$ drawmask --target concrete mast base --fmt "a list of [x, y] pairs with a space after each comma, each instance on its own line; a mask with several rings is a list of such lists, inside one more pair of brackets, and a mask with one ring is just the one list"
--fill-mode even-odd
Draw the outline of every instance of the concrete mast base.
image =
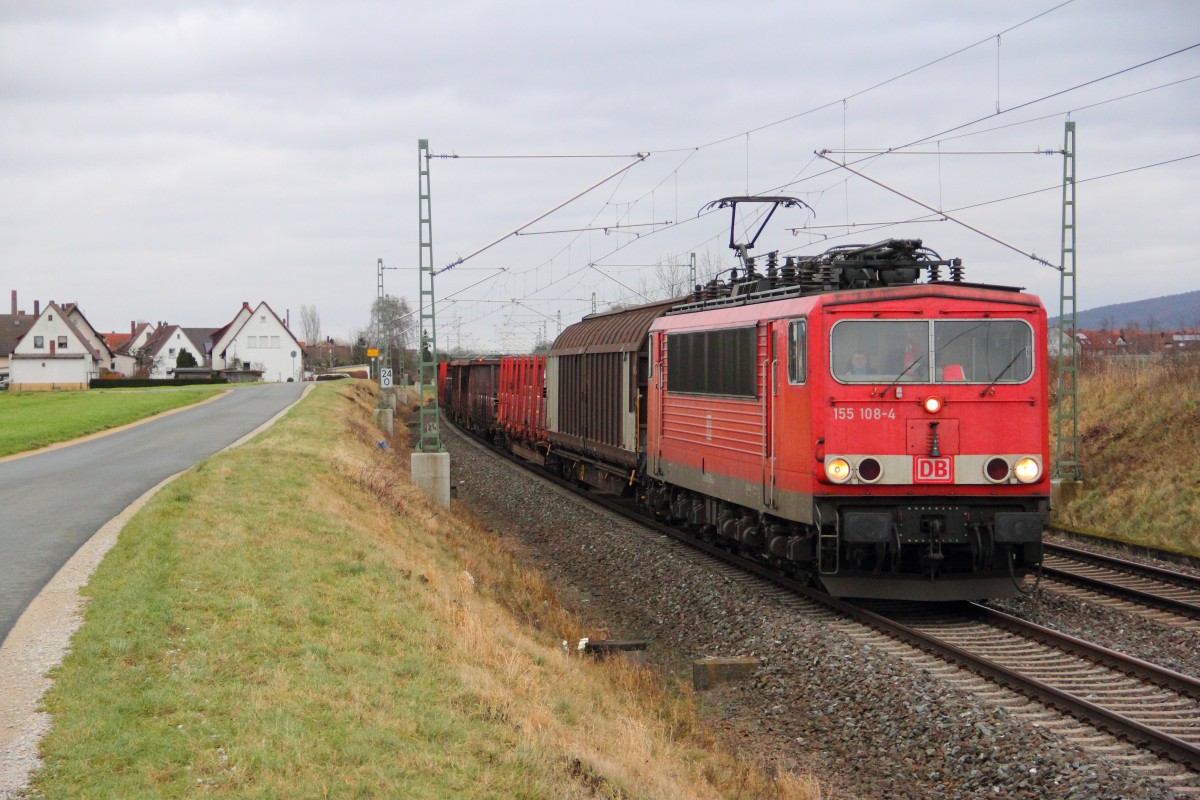
[[442, 452], [426, 453], [414, 452], [411, 456], [411, 472], [413, 482], [427, 493], [435, 502], [444, 507], [450, 507], [450, 453]]

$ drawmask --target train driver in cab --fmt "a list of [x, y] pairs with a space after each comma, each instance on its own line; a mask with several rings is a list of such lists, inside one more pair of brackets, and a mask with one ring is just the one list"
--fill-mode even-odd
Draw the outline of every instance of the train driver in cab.
[[861, 351], [855, 351], [851, 357], [846, 374], [853, 376], [860, 376], [867, 375], [869, 372], [867, 355]]

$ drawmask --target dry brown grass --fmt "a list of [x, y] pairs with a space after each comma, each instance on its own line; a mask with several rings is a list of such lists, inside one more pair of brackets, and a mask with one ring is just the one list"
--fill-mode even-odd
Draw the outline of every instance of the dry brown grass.
[[708, 731], [687, 688], [669, 683], [655, 672], [615, 658], [598, 664], [561, 645], [598, 632], [587, 630], [578, 617], [563, 607], [554, 588], [536, 572], [519, 564], [499, 540], [460, 508], [432, 510], [422, 492], [409, 482], [407, 448], [398, 441], [384, 451], [376, 446], [377, 432], [358, 419], [348, 424], [362, 445], [345, 463], [356, 479], [399, 516], [418, 521], [422, 541], [379, 543], [398, 570], [418, 572], [428, 581], [440, 625], [445, 625], [458, 660], [460, 677], [485, 715], [511, 729], [523, 745], [533, 751], [557, 754], [563, 769], [589, 796], [617, 798], [782, 798], [786, 800], [818, 800], [824, 795], [814, 777], [772, 772], [749, 759], [732, 756]]
[[1055, 508], [1055, 521], [1069, 526], [1093, 530], [1137, 543], [1192, 554], [1200, 553], [1200, 359], [1140, 363], [1106, 362], [1090, 365], [1081, 372], [1079, 381], [1080, 453], [1084, 474], [1084, 488], [1079, 497], [1064, 508]]

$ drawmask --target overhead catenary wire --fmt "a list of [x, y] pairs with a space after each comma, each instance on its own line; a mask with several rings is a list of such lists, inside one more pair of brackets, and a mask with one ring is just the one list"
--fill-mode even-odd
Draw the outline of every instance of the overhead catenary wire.
[[[1129, 72], [1199, 47], [1200, 43], [1176, 50], [1105, 75], [1019, 104], [992, 115], [988, 115], [954, 127], [940, 133], [931, 135], [902, 146], [890, 149], [881, 153], [876, 153], [874, 157], [884, 154], [897, 154], [905, 148], [936, 139], [947, 133], [963, 129], [980, 121], [1009, 113], [1070, 92]], [[805, 112], [782, 119], [770, 124], [735, 134], [699, 147], [662, 150], [650, 150], [651, 153], [688, 152], [688, 154], [683, 161], [671, 174], [676, 174], [679, 168], [699, 150], [712, 145], [733, 140], [748, 134], [791, 120], [808, 113], [832, 106], [851, 98], [856, 97], [932, 65], [991, 40], [991, 36], [972, 45], [968, 46], [914, 69], [850, 95], [846, 98], [816, 107]], [[788, 183], [765, 191], [775, 191], [788, 188], [800, 180], [809, 180], [834, 172], [838, 168], [834, 167], [803, 179], [797, 178]], [[1009, 32], [1018, 28], [1067, 4], [1063, 3], [1000, 32], [1002, 33]], [[645, 235], [648, 237], [694, 220], [683, 220]], [[628, 245], [629, 243], [617, 247], [609, 256]], [[1144, 92], [1135, 92], [1124, 97], [1131, 97]], [[861, 163], [872, 158], [868, 157], [853, 163]], [[1087, 108], [1102, 104], [1098, 103], [1079, 108]], [[670, 174], [659, 183], [661, 184], [670, 178]], [[1174, 85], [1179, 82], [1171, 82], [1162, 86]], [[608, 256], [601, 256], [596, 261], [601, 261]], [[629, 205], [630, 211], [637, 201]], [[698, 219], [702, 215], [696, 215]], [[1113, 102], [1110, 100], [1102, 102]]]
[[518, 233], [522, 230], [552, 214], [575, 200], [625, 172], [648, 157], [649, 153], [637, 153], [633, 161], [595, 183], [526, 223], [507, 233], [488, 244], [452, 262], [441, 269], [433, 272], [434, 276], [448, 271]]
[[1189, 77], [1167, 82], [1144, 89], [1076, 107], [1020, 121], [978, 130], [938, 139], [938, 141], [952, 141], [1038, 122], [1070, 115], [1157, 91], [1190, 81], [1200, 79], [1200, 75], [1194, 75]]
[[1026, 252], [1015, 246], [947, 214], [915, 198], [851, 168], [844, 164], [839, 164], [826, 156], [822, 151], [817, 151], [817, 155], [846, 170], [870, 182], [902, 197], [935, 213], [940, 214], [949, 220], [1030, 259], [1060, 271], [1061, 267], [1053, 264], [1034, 254]]
[[944, 151], [940, 150], [928, 151], [880, 149], [832, 149], [826, 148], [821, 152], [841, 154], [910, 155], [969, 155], [973, 156], [986, 155], [1061, 155], [1064, 151], [1047, 149], [1039, 150], [991, 151]]
[[946, 134], [968, 127], [982, 121], [1025, 108], [1036, 104], [1098, 83], [1185, 53], [1200, 47], [1200, 42], [1193, 44], [1119, 70], [1019, 104], [994, 114], [989, 114], [929, 136], [919, 139], [895, 149], [902, 149], [927, 142], [939, 139]]
[[1065, 6], [1070, 5], [1074, 0], [1065, 1], [1007, 28], [959, 49], [843, 97], [759, 126], [727, 136], [693, 148], [679, 148], [650, 151], [656, 153], [683, 152], [687, 150], [700, 150], [721, 144], [789, 122], [819, 111], [834, 107], [888, 85], [989, 42], [1001, 35], [1018, 29]]
[[[1099, 77], [1024, 102], [995, 114], [989, 114], [944, 130], [883, 151], [870, 151], [872, 155], [850, 162], [856, 165], [872, 159], [887, 155], [897, 155], [908, 148], [933, 141], [940, 140], [947, 134], [967, 128], [985, 120], [994, 118], [1097, 83], [1193, 50], [1200, 47], [1200, 42]], [[836, 172], [842, 165], [827, 158], [834, 166], [803, 179], [809, 180]], [[771, 188], [765, 191], [782, 191], [802, 179], [794, 179], [792, 182]]]
[[432, 158], [443, 159], [482, 160], [487, 159], [491, 160], [520, 159], [587, 159], [594, 158], [598, 159], [617, 158], [637, 158], [643, 154], [635, 153], [633, 154], [503, 154], [481, 155], [438, 154], [428, 156]]
[[[1061, 191], [1062, 187], [1060, 183], [1050, 186], [971, 204], [964, 205], [930, 214], [919, 215], [906, 220], [835, 225], [825, 227], [842, 228], [854, 227], [854, 230], [835, 235], [817, 234], [824, 237], [821, 242], [833, 241], [889, 228], [898, 225], [950, 221], [944, 214], [970, 210], [1052, 191]], [[1157, 167], [1164, 166], [1200, 157], [1200, 153], [1189, 155], [1076, 180], [1076, 185], [1120, 176]], [[804, 249], [810, 245], [806, 244], [796, 248], [780, 250], [780, 255], [786, 255]], [[791, 229], [800, 233], [805, 232], [803, 228]]]
[[[594, 272], [606, 278], [612, 279], [614, 283], [619, 285], [630, 291], [629, 287], [612, 278], [604, 271], [619, 266], [614, 264], [606, 264], [606, 260], [613, 257], [619, 252], [628, 247], [638, 244], [636, 240], [626, 241], [617, 240], [615, 247], [610, 251], [594, 258], [588, 253], [588, 257], [583, 265], [579, 267], [573, 267], [568, 263], [567, 269], [564, 274], [561, 269], [561, 263], [556, 263], [557, 259], [565, 252], [569, 251], [570, 245], [562, 249], [551, 259], [533, 267], [525, 268], [520, 268], [517, 274], [526, 275], [533, 278], [538, 285], [531, 296], [532, 297], [553, 287], [570, 281], [572, 278], [576, 278], [575, 285], [581, 284], [586, 285], [591, 282], [580, 281], [577, 276], [585, 274], [588, 272]], [[1190, 47], [1181, 49], [1135, 65], [1093, 79], [1056, 92], [1044, 95], [1000, 111], [996, 114], [991, 114], [949, 129], [941, 134], [934, 134], [917, 141], [900, 147], [910, 147], [921, 142], [927, 142], [937, 139], [941, 136], [948, 140], [958, 138], [979, 134], [986, 131], [977, 131], [959, 132], [983, 120], [992, 118], [1001, 114], [1007, 114], [1045, 100], [1066, 94], [1074, 90], [1087, 86], [1093, 85], [1098, 82], [1118, 75], [1125, 74], [1134, 69], [1161, 61], [1163, 59], [1182, 52], [1186, 52], [1196, 47], [1200, 47], [1200, 44]], [[637, 199], [630, 203], [622, 203], [617, 206], [613, 206], [611, 200], [605, 203], [604, 208], [597, 212], [598, 215], [603, 213], [610, 207], [616, 208], [616, 213], [621, 227], [631, 227], [639, 223], [626, 222], [632, 215], [639, 201], [652, 196], [653, 190], [647, 192]], [[660, 186], [673, 179], [678, 187], [679, 169], [688, 162], [699, 148], [690, 148], [686, 151], [680, 150], [676, 151], [666, 150], [652, 150], [653, 153], [682, 152], [687, 153], [678, 165], [664, 176], [657, 186]], [[1118, 100], [1139, 95], [1151, 91], [1169, 86], [1176, 85], [1200, 76], [1195, 76], [1192, 78], [1188, 78], [1164, 84], [1160, 87], [1156, 87], [1124, 95], [1117, 98], [1111, 98], [1100, 102], [1078, 107], [1080, 110], [1118, 101]], [[656, 236], [666, 231], [675, 229], [683, 225], [692, 223], [702, 219], [702, 215], [696, 215], [696, 217], [683, 219], [676, 213], [676, 222], [662, 228], [645, 233], [640, 241], [645, 242], [650, 236]], [[962, 208], [973, 208], [995, 203], [1044, 191], [1050, 191], [1061, 188], [1061, 184], [1044, 189], [1040, 189], [1029, 192], [1025, 192], [1015, 195], [1011, 195], [1007, 198], [999, 198], [968, 206]], [[826, 170], [817, 174], [800, 177], [808, 169], [807, 165], [798, 175], [796, 179], [780, 188], [784, 188], [792, 183], [807, 181], [817, 178], [821, 175], [826, 175], [831, 173], [842, 166], [838, 164], [835, 168]], [[846, 227], [846, 228], [859, 227], [858, 233], [861, 234], [863, 228], [876, 223], [856, 223], [850, 222], [845, 225], [815, 226], [807, 226], [809, 229], [818, 227], [823, 228], [833, 228]], [[1135, 167], [1128, 170], [1124, 170], [1114, 173], [1110, 173], [1106, 176], [1098, 176], [1088, 179], [1082, 179], [1077, 182], [1081, 183], [1086, 182], [1086, 180], [1098, 180], [1104, 177], [1110, 177], [1114, 175], [1124, 174], [1128, 172], [1135, 172], [1140, 169], [1144, 169], [1155, 165], [1147, 165], [1143, 167]], [[912, 155], [922, 154], [921, 151], [904, 151], [899, 148], [894, 148], [888, 151], [866, 151], [869, 153], [874, 153], [878, 155], [885, 153], [889, 155], [896, 154], [914, 154]], [[552, 268], [550, 275], [551, 280], [547, 283], [543, 284], [544, 277], [541, 274], [533, 275], [532, 271], [536, 269], [539, 270], [548, 265]], [[847, 97], [854, 97], [895, 80], [905, 75], [915, 71], [920, 71], [920, 67], [915, 70], [911, 70], [888, 81], [882, 82], [874, 87], [869, 87], [861, 92], [850, 95]], [[770, 126], [761, 126], [748, 131], [744, 131], [720, 141], [727, 141]], [[1015, 122], [1010, 125], [994, 126], [987, 130], [997, 130], [1022, 124], [1028, 124], [1034, 120]], [[931, 62], [927, 65], [922, 66], [930, 66], [954, 55], [963, 52], [971, 48], [967, 47]], [[1181, 158], [1157, 163], [1161, 164], [1169, 164], [1195, 157], [1193, 156], [1186, 156]], [[576, 232], [581, 234], [588, 231], [585, 229], [567, 229], [562, 232], [567, 233]], [[1037, 16], [1041, 16], [1068, 4], [1062, 3], [1044, 12]], [[937, 211], [928, 206], [925, 206], [914, 199], [922, 207], [931, 208], [934, 212], [938, 219], [942, 219], [942, 212]], [[597, 230], [612, 230], [619, 226], [599, 226]], [[503, 278], [505, 273], [498, 273], [485, 280]], [[998, 74], [999, 68], [997, 65], [997, 103], [999, 100], [999, 78]], [[1027, 257], [1036, 259], [1036, 257], [1018, 249], [1016, 251]], [[918, 217], [913, 221], [932, 221], [927, 217]], [[1061, 115], [1058, 113], [1055, 114], [1036, 118], [1039, 120]], [[942, 151], [940, 155], [952, 155], [957, 154], [952, 151]], [[776, 122], [771, 124], [777, 124], [794, 118], [798, 115], [793, 116]], [[657, 263], [662, 263], [675, 256], [666, 256]], [[881, 225], [892, 224], [904, 224], [904, 222], [898, 220], [893, 223], [881, 223]], [[954, 131], [958, 135], [950, 136], [945, 136], [946, 132]], [[572, 244], [581, 240], [577, 235], [572, 240]], [[707, 237], [706, 241], [710, 243], [717, 237]], [[863, 163], [870, 159], [862, 159], [853, 163]], [[969, 151], [972, 153], [977, 153], [981, 154], [987, 151]], [[956, 220], [949, 220], [965, 226], [971, 228]], [[521, 235], [532, 235], [533, 232], [521, 233]], [[1038, 259], [1042, 263], [1054, 266], [1043, 260]], [[989, 37], [985, 40], [981, 40], [981, 42], [989, 40], [994, 37]], [[637, 295], [644, 297], [640, 292], [636, 292]], [[1012, 151], [1019, 153], [1023, 153], [1026, 151]], [[799, 228], [798, 231], [804, 231], [804, 228]], [[508, 283], [511, 281], [506, 280], [502, 283]], [[1032, 17], [1028, 22], [1038, 17]], [[710, 145], [703, 145], [700, 147], [706, 147]], [[653, 228], [653, 223], [648, 225]], [[590, 285], [596, 286], [595, 282]], [[649, 264], [646, 266], [653, 266], [653, 264]], [[716, 141], [709, 144], [716, 144]], [[570, 288], [561, 286], [560, 288]], [[774, 190], [765, 190], [769, 192]]]
[[[848, 100], [857, 98], [987, 43], [1005, 34], [1016, 30], [1075, 1], [1067, 0], [976, 42], [884, 80], [839, 99], [827, 102], [778, 120], [743, 131], [697, 146], [650, 150], [652, 154], [687, 153], [687, 155], [674, 170], [664, 178], [660, 185], [677, 173], [680, 168], [698, 152], [714, 146], [745, 137], [747, 142], [747, 172], [749, 168], [749, 135], [768, 129], [841, 104], [844, 110]], [[648, 192], [633, 202], [643, 199], [650, 193]]]
[[607, 234], [611, 231], [623, 231], [630, 228], [663, 226], [672, 224], [671, 219], [659, 222], [619, 224], [604, 226], [600, 226], [554, 230], [524, 231], [518, 231], [515, 235], [524, 236], [557, 234], [577, 232], [602, 231]]

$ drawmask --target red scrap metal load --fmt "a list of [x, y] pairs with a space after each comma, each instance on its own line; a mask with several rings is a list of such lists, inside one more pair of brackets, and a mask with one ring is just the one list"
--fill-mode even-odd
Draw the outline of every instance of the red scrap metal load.
[[565, 329], [556, 339], [547, 356], [546, 375], [547, 401], [547, 438], [556, 447], [572, 454], [572, 472], [576, 477], [596, 487], [618, 492], [628, 487], [645, 445], [645, 396], [647, 373], [647, 334], [653, 321], [668, 311], [677, 299], [592, 315]]
[[546, 357], [542, 355], [502, 357], [500, 361], [498, 395], [499, 393], [498, 427], [509, 440], [533, 446], [546, 442], [545, 405], [545, 371]]

